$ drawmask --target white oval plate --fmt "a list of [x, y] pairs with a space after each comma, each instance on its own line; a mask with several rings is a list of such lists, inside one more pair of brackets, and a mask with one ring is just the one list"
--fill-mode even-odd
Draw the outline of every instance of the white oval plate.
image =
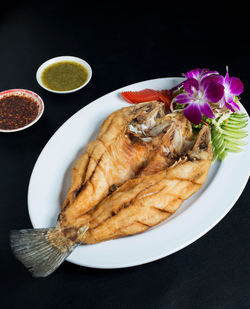
[[[67, 261], [83, 266], [98, 268], [120, 268], [138, 265], [153, 261], [169, 255], [187, 246], [202, 236], [218, 223], [227, 213], [231, 209], [243, 190], [247, 182], [250, 168], [250, 135], [247, 139], [248, 144], [240, 154], [230, 154], [223, 163], [216, 162], [211, 168], [206, 182], [200, 191], [184, 202], [177, 212], [164, 222], [157, 226], [141, 234], [104, 242], [94, 245], [88, 245], [77, 247], [67, 259]], [[101, 124], [108, 115], [119, 108], [130, 105], [119, 96], [120, 92], [129, 90], [133, 91], [147, 88], [158, 89], [169, 89], [181, 82], [184, 78], [162, 78], [137, 83], [114, 91], [96, 100], [79, 111], [66, 121], [51, 138], [41, 153], [36, 163], [31, 176], [28, 193], [28, 206], [30, 218], [34, 228], [41, 228], [54, 226], [69, 184], [70, 172], [74, 162], [83, 149], [96, 135], [100, 128]]]

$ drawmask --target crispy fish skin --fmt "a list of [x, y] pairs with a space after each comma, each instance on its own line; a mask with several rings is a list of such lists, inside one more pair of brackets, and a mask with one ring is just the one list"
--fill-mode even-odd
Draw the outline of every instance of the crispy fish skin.
[[[152, 101], [121, 109], [111, 114], [104, 122], [96, 140], [88, 144], [83, 155], [76, 162], [72, 171], [71, 184], [61, 211], [56, 227], [44, 229], [28, 229], [12, 231], [10, 236], [11, 248], [18, 259], [32, 272], [34, 277], [45, 277], [52, 273], [78, 245], [99, 242], [105, 240], [138, 233], [163, 220], [170, 211], [165, 211], [164, 205], [160, 203], [165, 186], [173, 189], [180, 188], [176, 195], [181, 195], [175, 200], [183, 200], [198, 189], [199, 185], [197, 181], [204, 178], [204, 174], [198, 176], [198, 172], [191, 177], [197, 177], [193, 183], [185, 179], [167, 179], [166, 174], [169, 166], [173, 164], [181, 153], [186, 151], [184, 135], [192, 137], [191, 124], [181, 115], [166, 114], [164, 104], [156, 101]], [[207, 161], [207, 152], [202, 152], [194, 147], [189, 161], [201, 161]], [[160, 200], [153, 209], [146, 198], [150, 197]], [[175, 209], [182, 203], [169, 201], [168, 207]], [[186, 167], [181, 173], [187, 172], [187, 178], [192, 176]], [[186, 195], [179, 194], [181, 190], [186, 190]], [[187, 157], [182, 159], [183, 165], [187, 161]], [[199, 164], [199, 171], [201, 171], [201, 164]], [[99, 234], [104, 231], [103, 237]], [[195, 153], [198, 158], [193, 158]]]
[[171, 167], [167, 169], [151, 175], [142, 176], [129, 180], [120, 187], [117, 191], [113, 193], [100, 203], [96, 210], [92, 214], [88, 231], [84, 235], [82, 241], [88, 244], [92, 244], [107, 240], [134, 234], [140, 233], [157, 224], [169, 217], [181, 206], [182, 202], [199, 190], [205, 181], [211, 164], [212, 156], [212, 151], [209, 127], [204, 127], [200, 132], [196, 142], [192, 150], [190, 151]]
[[62, 228], [74, 227], [79, 228], [85, 224], [88, 217], [82, 217], [104, 198], [107, 196], [110, 191], [123, 183], [127, 180], [135, 176], [136, 173], [146, 161], [154, 146], [152, 143], [144, 143], [131, 137], [128, 133], [128, 125], [132, 120], [142, 115], [146, 118], [152, 113], [160, 113], [161, 117], [165, 114], [164, 108], [164, 104], [156, 102], [145, 103], [123, 108], [111, 114], [104, 122], [100, 132], [95, 140], [88, 144], [83, 155], [77, 160], [72, 172], [71, 180], [71, 184], [61, 211], [59, 218], [60, 224]]
[[[177, 156], [183, 149], [184, 141], [183, 143], [184, 136], [189, 139], [192, 135], [191, 123], [182, 115], [165, 114], [164, 104], [156, 101], [148, 103], [143, 103], [136, 106], [124, 108], [113, 113], [104, 121], [101, 130], [96, 139], [87, 146], [83, 155], [77, 160], [72, 172], [71, 185], [62, 208], [59, 218], [60, 226], [68, 231], [73, 231], [73, 227], [76, 229], [88, 224], [90, 217], [87, 213], [89, 212], [102, 200], [111, 192], [128, 180], [136, 176], [140, 170], [142, 174], [151, 174], [165, 168], [173, 163]], [[165, 152], [167, 148], [167, 155]]]

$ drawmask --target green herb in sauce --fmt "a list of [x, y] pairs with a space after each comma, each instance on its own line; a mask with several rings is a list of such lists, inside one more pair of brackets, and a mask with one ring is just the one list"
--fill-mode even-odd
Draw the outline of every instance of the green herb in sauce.
[[44, 86], [52, 90], [59, 91], [66, 91], [75, 89], [83, 85], [87, 81], [88, 77], [88, 70], [82, 65], [76, 62], [72, 61], [61, 61], [50, 65], [43, 71], [41, 76], [41, 80]]

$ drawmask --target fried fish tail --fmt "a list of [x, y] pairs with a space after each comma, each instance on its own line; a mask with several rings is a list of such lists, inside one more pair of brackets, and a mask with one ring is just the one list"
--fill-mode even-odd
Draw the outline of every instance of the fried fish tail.
[[[71, 239], [65, 236], [64, 232], [56, 227], [54, 228], [28, 229], [16, 230], [11, 231], [10, 236], [10, 244], [14, 254], [19, 261], [24, 264], [25, 267], [29, 269], [34, 277], [46, 277], [56, 270], [67, 257], [75, 248], [78, 244]], [[84, 233], [88, 228], [82, 228], [81, 232]]]

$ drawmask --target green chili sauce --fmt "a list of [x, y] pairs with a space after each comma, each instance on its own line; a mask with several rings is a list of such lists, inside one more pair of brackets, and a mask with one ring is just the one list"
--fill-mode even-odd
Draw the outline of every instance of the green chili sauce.
[[46, 68], [44, 70], [41, 75], [41, 80], [44, 86], [52, 90], [59, 91], [67, 91], [75, 89], [83, 85], [87, 81], [89, 73], [87, 69], [82, 65], [76, 62], [72, 61], [61, 61], [50, 65]]

